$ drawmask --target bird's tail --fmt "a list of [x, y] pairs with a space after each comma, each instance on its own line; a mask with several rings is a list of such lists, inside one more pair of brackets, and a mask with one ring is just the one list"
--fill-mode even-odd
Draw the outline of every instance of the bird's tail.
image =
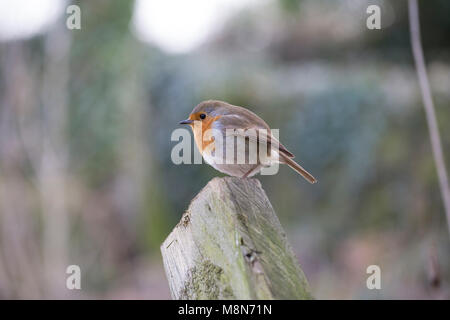
[[282, 162], [286, 163], [288, 165], [294, 170], [302, 176], [309, 182], [312, 184], [316, 183], [317, 181], [314, 177], [301, 166], [293, 160], [293, 159], [283, 155], [280, 155], [282, 159]]

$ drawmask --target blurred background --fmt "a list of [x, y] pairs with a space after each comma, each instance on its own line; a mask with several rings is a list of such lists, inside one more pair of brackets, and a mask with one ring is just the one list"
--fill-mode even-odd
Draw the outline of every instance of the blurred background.
[[[286, 166], [276, 176], [258, 176], [280, 219], [317, 299], [450, 299], [450, 241], [409, 41], [407, 1], [355, 0], [208, 0], [126, 1], [0, 0], [0, 298], [170, 299], [159, 248], [193, 198], [211, 178], [222, 175], [207, 165], [174, 165], [171, 161], [171, 134], [196, 104], [206, 99], [218, 99], [250, 108], [280, 132], [281, 141], [320, 182], [312, 187]], [[425, 54], [448, 168], [450, 164], [450, 1], [434, 0], [419, 2]], [[81, 290], [66, 290], [66, 266], [74, 264], [81, 266]], [[381, 290], [366, 289], [366, 267], [374, 264], [381, 267]], [[371, 3], [381, 6], [381, 30], [366, 29], [367, 8]], [[73, 3], [81, 8], [81, 30], [68, 30], [66, 8]]]

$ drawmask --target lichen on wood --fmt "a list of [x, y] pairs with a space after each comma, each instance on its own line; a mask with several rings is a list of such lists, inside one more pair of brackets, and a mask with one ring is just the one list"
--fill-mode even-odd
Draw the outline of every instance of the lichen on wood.
[[311, 299], [308, 283], [287, 240], [279, 221], [259, 181], [255, 179], [243, 179], [232, 177], [212, 179], [193, 200], [181, 220], [161, 246], [164, 265], [173, 299]]

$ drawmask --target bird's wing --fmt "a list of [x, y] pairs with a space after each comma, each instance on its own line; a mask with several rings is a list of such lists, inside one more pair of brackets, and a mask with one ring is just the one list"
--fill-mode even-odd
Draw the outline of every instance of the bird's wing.
[[[294, 158], [293, 154], [273, 136], [269, 127], [263, 120], [256, 116], [259, 119], [249, 119], [240, 115], [232, 114], [227, 115], [220, 116], [220, 121], [215, 121], [213, 128], [222, 130], [226, 135], [230, 135], [246, 137], [251, 141], [268, 145], [270, 144], [273, 149], [278, 147], [280, 152], [287, 157]], [[256, 131], [257, 135], [252, 135], [251, 133], [252, 129]], [[233, 130], [226, 130], [231, 129]]]

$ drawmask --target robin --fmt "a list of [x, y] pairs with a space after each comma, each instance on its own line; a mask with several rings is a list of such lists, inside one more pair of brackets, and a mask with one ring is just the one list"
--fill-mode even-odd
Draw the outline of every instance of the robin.
[[[205, 161], [219, 171], [229, 175], [244, 178], [253, 176], [263, 168], [276, 163], [286, 164], [311, 183], [317, 183], [316, 179], [301, 166], [293, 160], [294, 155], [289, 151], [273, 136], [269, 127], [264, 120], [246, 108], [232, 105], [222, 101], [208, 100], [197, 105], [190, 114], [188, 119], [181, 121], [180, 124], [187, 124], [191, 126], [196, 144]], [[238, 148], [237, 138], [246, 143], [240, 144], [243, 148]]]

